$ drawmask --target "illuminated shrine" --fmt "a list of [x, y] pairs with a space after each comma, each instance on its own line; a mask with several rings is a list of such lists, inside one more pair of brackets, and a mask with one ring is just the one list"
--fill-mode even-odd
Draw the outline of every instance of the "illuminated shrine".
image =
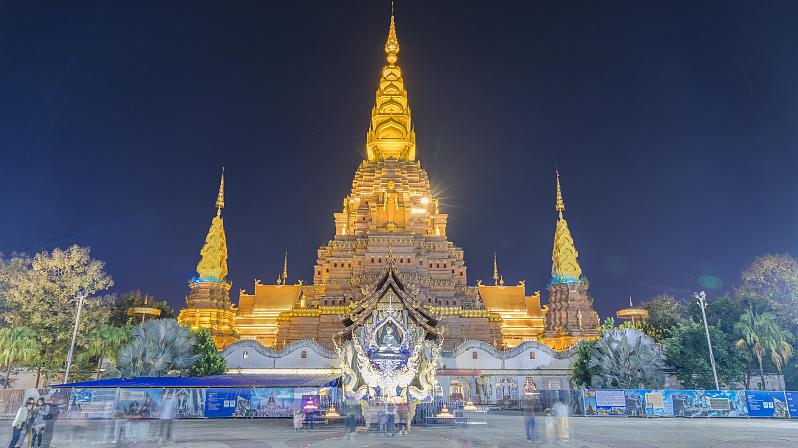
[[563, 216], [564, 205], [558, 172], [556, 179], [556, 210], [558, 214], [552, 256], [552, 278], [547, 286], [548, 303], [542, 307], [540, 291], [527, 293], [525, 283], [505, 284], [494, 257], [493, 283], [469, 285], [463, 250], [447, 239], [447, 218], [417, 157], [416, 138], [403, 72], [398, 64], [399, 44], [393, 15], [385, 45], [386, 61], [380, 75], [365, 141], [365, 156], [355, 172], [351, 191], [333, 217], [335, 234], [327, 244], [318, 249], [311, 284], [289, 281], [287, 259], [274, 285], [256, 281], [249, 293], [241, 288], [236, 307], [229, 296], [232, 285], [227, 278], [227, 251], [222, 212], [224, 205], [224, 176], [219, 191], [215, 215], [202, 250], [196, 278], [191, 279], [185, 308], [180, 312], [179, 321], [194, 328], [209, 328], [233, 371], [252, 373], [267, 368], [341, 370], [347, 395], [360, 398], [429, 400], [437, 388], [455, 387], [453, 394], [480, 404], [507, 398], [534, 377], [537, 384], [567, 386], [576, 341], [598, 337], [599, 317], [595, 312], [571, 233]]

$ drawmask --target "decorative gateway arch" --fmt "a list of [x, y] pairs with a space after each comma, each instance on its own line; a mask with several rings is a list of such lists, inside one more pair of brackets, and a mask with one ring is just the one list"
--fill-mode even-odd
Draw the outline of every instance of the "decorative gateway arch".
[[435, 375], [443, 337], [443, 329], [436, 328], [437, 320], [425, 310], [416, 298], [418, 291], [395, 270], [394, 258], [389, 256], [379, 280], [368, 286], [362, 288], [364, 298], [351, 313], [343, 316], [344, 329], [333, 338], [342, 371], [342, 384], [344, 399], [360, 400], [365, 415], [370, 405], [381, 405], [388, 403], [407, 405], [410, 415], [414, 415], [416, 403], [433, 401], [437, 383]]

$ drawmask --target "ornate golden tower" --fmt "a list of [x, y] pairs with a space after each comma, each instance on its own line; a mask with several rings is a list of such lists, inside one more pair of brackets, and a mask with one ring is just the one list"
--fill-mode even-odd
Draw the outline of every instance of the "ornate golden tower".
[[397, 38], [394, 19], [392, 14], [389, 30], [388, 38], [385, 45], [386, 59], [387, 63], [383, 68], [376, 95], [375, 105], [372, 110], [370, 127], [367, 133], [367, 159], [371, 162], [394, 158], [404, 161], [415, 161], [416, 143], [415, 134], [411, 119], [411, 113], [405, 88], [401, 69], [397, 64], [400, 47]]
[[545, 332], [546, 342], [559, 350], [571, 345], [578, 339], [591, 338], [598, 336], [599, 318], [593, 307], [588, 291], [589, 284], [578, 262], [578, 253], [575, 247], [573, 238], [563, 215], [565, 208], [560, 185], [559, 172], [556, 172], [556, 203], [555, 208], [559, 216], [556, 226], [552, 256], [552, 278], [548, 285], [549, 298], [545, 321], [546, 327]]
[[210, 330], [218, 347], [222, 347], [238, 339], [235, 333], [235, 309], [231, 303], [229, 293], [232, 284], [226, 279], [228, 274], [226, 237], [221, 212], [224, 207], [224, 170], [222, 170], [219, 192], [216, 203], [217, 212], [213, 219], [204, 244], [200, 252], [201, 258], [197, 266], [197, 276], [189, 281], [190, 291], [186, 298], [187, 307], [181, 310], [177, 320], [182, 324], [190, 325], [192, 329], [206, 328]]

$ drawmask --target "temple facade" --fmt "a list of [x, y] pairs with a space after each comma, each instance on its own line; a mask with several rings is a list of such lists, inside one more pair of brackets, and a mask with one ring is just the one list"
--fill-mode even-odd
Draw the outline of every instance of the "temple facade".
[[[227, 248], [221, 213], [224, 205], [222, 177], [216, 213], [201, 253], [196, 277], [189, 282], [189, 292], [178, 320], [194, 328], [210, 328], [219, 347], [232, 356], [229, 365], [252, 365], [232, 358], [243, 355], [241, 348], [270, 356], [293, 347], [309, 344], [322, 361], [315, 368], [339, 368], [331, 355], [336, 335], [343, 331], [349, 318], [363, 306], [373, 285], [385, 274], [387, 265], [413, 296], [405, 306], [433, 319], [440, 337], [442, 371], [474, 367], [459, 359], [463, 352], [479, 360], [480, 353], [502, 366], [510, 353], [534, 358], [536, 352], [549, 362], [568, 358], [571, 348], [578, 340], [598, 336], [599, 318], [595, 312], [571, 233], [563, 216], [564, 207], [558, 173], [556, 180], [556, 209], [558, 213], [552, 257], [552, 279], [547, 286], [548, 304], [542, 307], [540, 290], [528, 293], [525, 283], [506, 284], [497, 269], [495, 255], [493, 284], [469, 284], [463, 250], [447, 239], [447, 218], [430, 186], [428, 175], [417, 158], [415, 130], [402, 71], [398, 64], [399, 44], [392, 16], [385, 48], [386, 61], [380, 75], [366, 138], [366, 157], [356, 169], [350, 194], [343, 199], [342, 208], [333, 215], [335, 235], [327, 244], [318, 249], [312, 284], [290, 284], [286, 262], [274, 285], [257, 281], [250, 292], [240, 289], [237, 308], [231, 304], [227, 276]], [[567, 376], [568, 362], [559, 362], [554, 370], [563, 378]], [[468, 387], [478, 389], [474, 379]]]

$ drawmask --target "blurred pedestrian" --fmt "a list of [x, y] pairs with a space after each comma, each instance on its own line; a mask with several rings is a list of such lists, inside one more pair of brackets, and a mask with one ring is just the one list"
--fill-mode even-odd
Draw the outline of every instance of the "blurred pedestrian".
[[305, 415], [303, 411], [301, 410], [295, 410], [293, 416], [293, 426], [296, 432], [303, 428], [302, 427], [304, 422]]
[[560, 441], [565, 441], [570, 438], [569, 415], [568, 407], [560, 401], [557, 401], [553, 407], [553, 412], [556, 422], [557, 439]]
[[174, 395], [168, 395], [161, 403], [159, 411], [159, 439], [160, 443], [171, 443], [172, 439], [173, 421], [176, 415], [176, 410], [177, 402]]
[[24, 405], [20, 406], [12, 423], [12, 436], [8, 448], [17, 448], [22, 442], [20, 439], [24, 432], [28, 423], [29, 418], [33, 411], [34, 405], [33, 399], [31, 397]]
[[46, 402], [45, 397], [40, 397], [37, 401], [34, 410], [35, 413], [32, 424], [31, 439], [30, 448], [41, 448], [43, 435], [46, 425], [46, 418], [50, 413], [50, 407]]
[[539, 441], [536, 432], [535, 407], [534, 399], [530, 397], [524, 401], [524, 421], [525, 425], [526, 439], [530, 441]]

